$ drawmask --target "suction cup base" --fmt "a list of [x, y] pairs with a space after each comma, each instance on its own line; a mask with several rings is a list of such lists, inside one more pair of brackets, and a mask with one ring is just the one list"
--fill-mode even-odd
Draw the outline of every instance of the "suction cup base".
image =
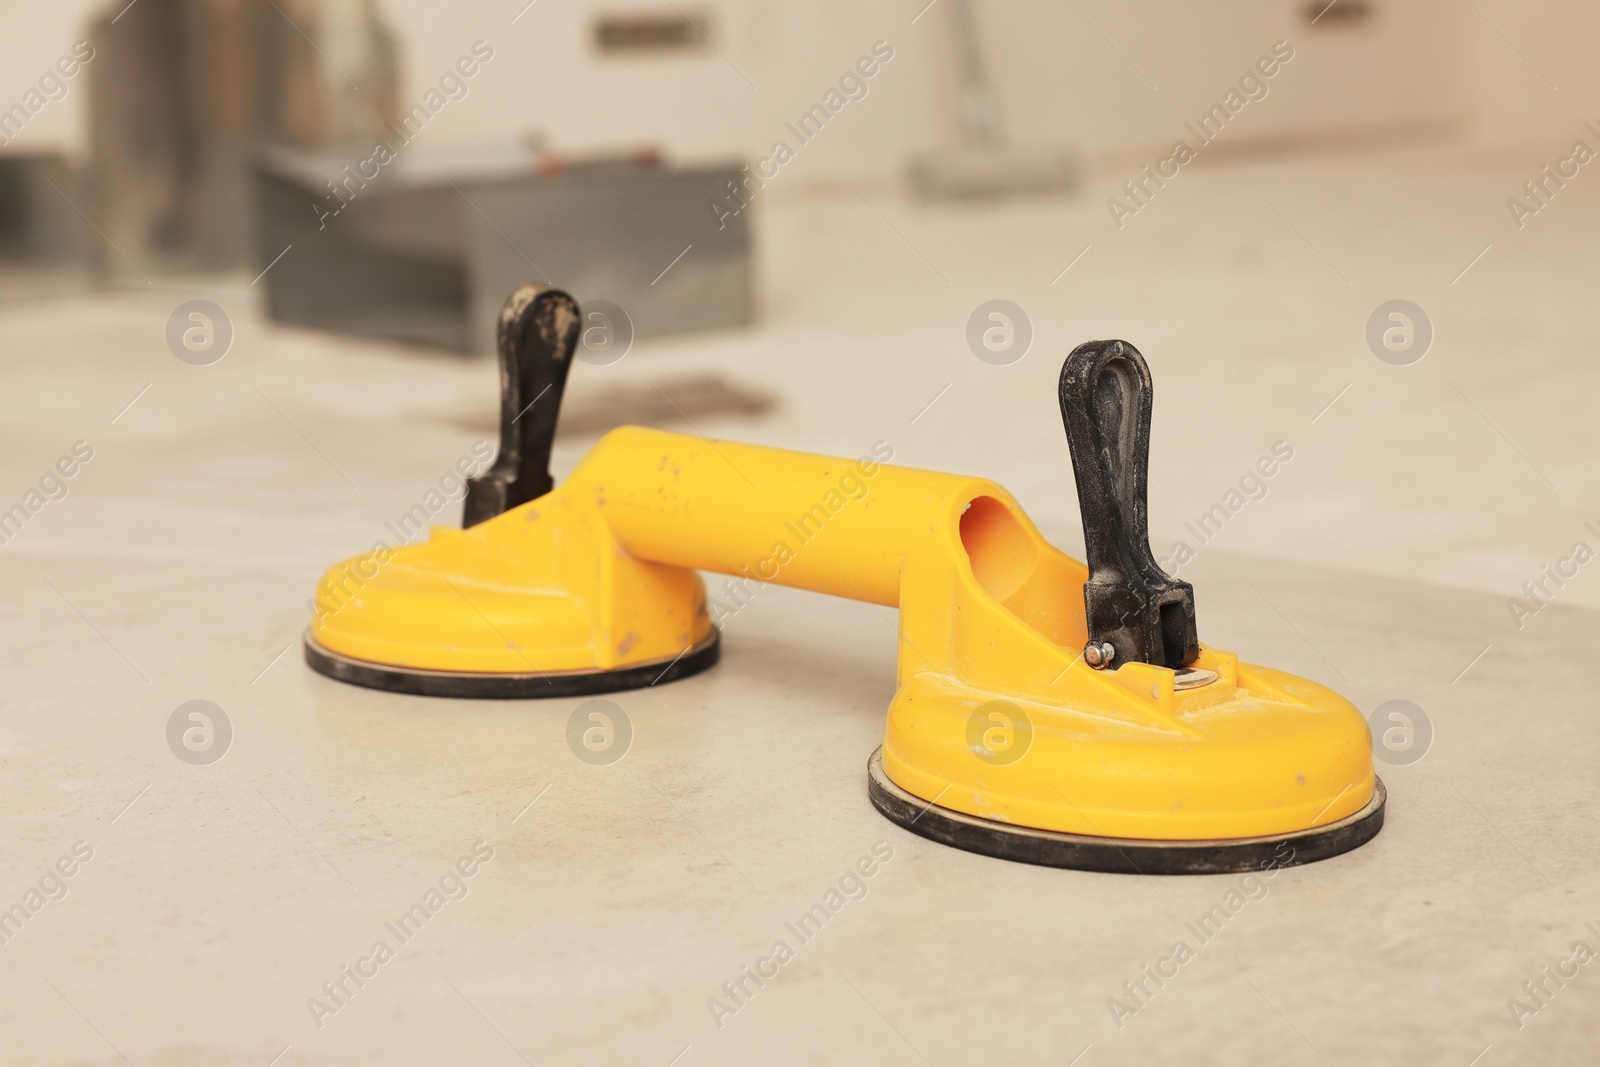
[[691, 676], [714, 666], [720, 655], [720, 633], [714, 628], [704, 640], [677, 657], [610, 670], [509, 673], [464, 673], [411, 668], [350, 658], [322, 647], [308, 631], [304, 639], [305, 660], [313, 670], [342, 682], [385, 691], [424, 696], [472, 699], [532, 699], [596, 695], [654, 686]]
[[1238, 873], [1309, 863], [1347, 852], [1371, 840], [1382, 828], [1387, 791], [1379, 778], [1372, 799], [1360, 810], [1337, 822], [1287, 834], [1227, 840], [1152, 840], [1098, 837], [1034, 829], [998, 822], [940, 807], [909, 793], [890, 780], [883, 769], [881, 746], [869, 759], [869, 796], [880, 813], [905, 829], [933, 841], [996, 858], [1053, 867], [1103, 872], [1154, 875]]

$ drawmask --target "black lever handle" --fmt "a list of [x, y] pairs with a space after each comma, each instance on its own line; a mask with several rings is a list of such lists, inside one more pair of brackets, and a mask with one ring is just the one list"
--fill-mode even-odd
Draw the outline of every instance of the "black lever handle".
[[1148, 366], [1137, 349], [1122, 340], [1088, 342], [1073, 350], [1062, 367], [1059, 388], [1060, 405], [1074, 469], [1084, 530], [1089, 577], [1084, 592], [1089, 641], [1084, 659], [1096, 668], [1141, 661], [1179, 670], [1195, 660], [1199, 653], [1192, 585], [1165, 574], [1155, 560], [1148, 544], [1147, 513], [1148, 462], [1153, 390]]
[[499, 453], [489, 470], [469, 480], [462, 525], [468, 528], [545, 494], [555, 486], [548, 468], [562, 395], [581, 328], [580, 308], [568, 293], [542, 285], [525, 284], [512, 293], [501, 311], [497, 332], [501, 388], [501, 424]]

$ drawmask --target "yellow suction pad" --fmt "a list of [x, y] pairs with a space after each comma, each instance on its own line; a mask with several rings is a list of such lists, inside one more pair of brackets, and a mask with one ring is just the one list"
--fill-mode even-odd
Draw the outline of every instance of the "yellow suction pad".
[[631, 555], [617, 543], [596, 504], [605, 494], [580, 480], [554, 494], [548, 467], [562, 395], [582, 322], [577, 304], [565, 292], [530, 283], [513, 292], [500, 316], [497, 334], [502, 386], [500, 448], [492, 468], [469, 483], [462, 530], [434, 528], [427, 544], [377, 549], [331, 568], [318, 585], [313, 624], [305, 642], [306, 660], [316, 671], [353, 684], [417, 695], [508, 699], [584, 695], [651, 686], [699, 673], [718, 660], [718, 633], [706, 616], [703, 583], [693, 572]]

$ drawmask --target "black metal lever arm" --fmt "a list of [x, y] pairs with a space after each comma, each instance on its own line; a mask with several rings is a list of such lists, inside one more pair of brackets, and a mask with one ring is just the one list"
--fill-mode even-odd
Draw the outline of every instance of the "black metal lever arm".
[[1137, 349], [1122, 340], [1088, 342], [1073, 350], [1062, 367], [1059, 388], [1060, 405], [1073, 463], [1083, 523], [1089, 576], [1084, 593], [1089, 642], [1084, 659], [1099, 667], [1142, 661], [1178, 670], [1193, 662], [1199, 653], [1192, 585], [1165, 574], [1154, 558], [1148, 543], [1147, 495], [1152, 386], [1148, 365]]
[[463, 528], [470, 527], [547, 493], [555, 486], [548, 468], [562, 395], [581, 328], [579, 306], [565, 291], [529, 283], [512, 292], [501, 313], [497, 331], [501, 386], [501, 424], [499, 453], [490, 469], [469, 481], [464, 507]]

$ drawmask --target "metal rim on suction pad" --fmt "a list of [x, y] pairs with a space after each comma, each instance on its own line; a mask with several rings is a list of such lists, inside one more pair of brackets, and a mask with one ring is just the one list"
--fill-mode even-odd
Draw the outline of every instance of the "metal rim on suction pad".
[[1168, 841], [1099, 837], [1033, 829], [994, 821], [939, 807], [908, 792], [891, 781], [883, 769], [881, 746], [869, 758], [869, 794], [876, 809], [891, 821], [924, 838], [986, 856], [1039, 865], [1100, 872], [1154, 875], [1237, 873], [1310, 863], [1347, 852], [1371, 840], [1382, 827], [1387, 792], [1380, 778], [1375, 780], [1374, 796], [1361, 810], [1334, 823], [1288, 834], [1229, 840]]
[[471, 673], [430, 670], [375, 663], [341, 655], [318, 644], [308, 630], [304, 638], [305, 660], [314, 671], [343, 682], [385, 691], [424, 696], [473, 699], [534, 699], [594, 695], [644, 688], [692, 676], [713, 666], [719, 658], [720, 634], [715, 627], [703, 641], [676, 657], [611, 670], [534, 673]]

